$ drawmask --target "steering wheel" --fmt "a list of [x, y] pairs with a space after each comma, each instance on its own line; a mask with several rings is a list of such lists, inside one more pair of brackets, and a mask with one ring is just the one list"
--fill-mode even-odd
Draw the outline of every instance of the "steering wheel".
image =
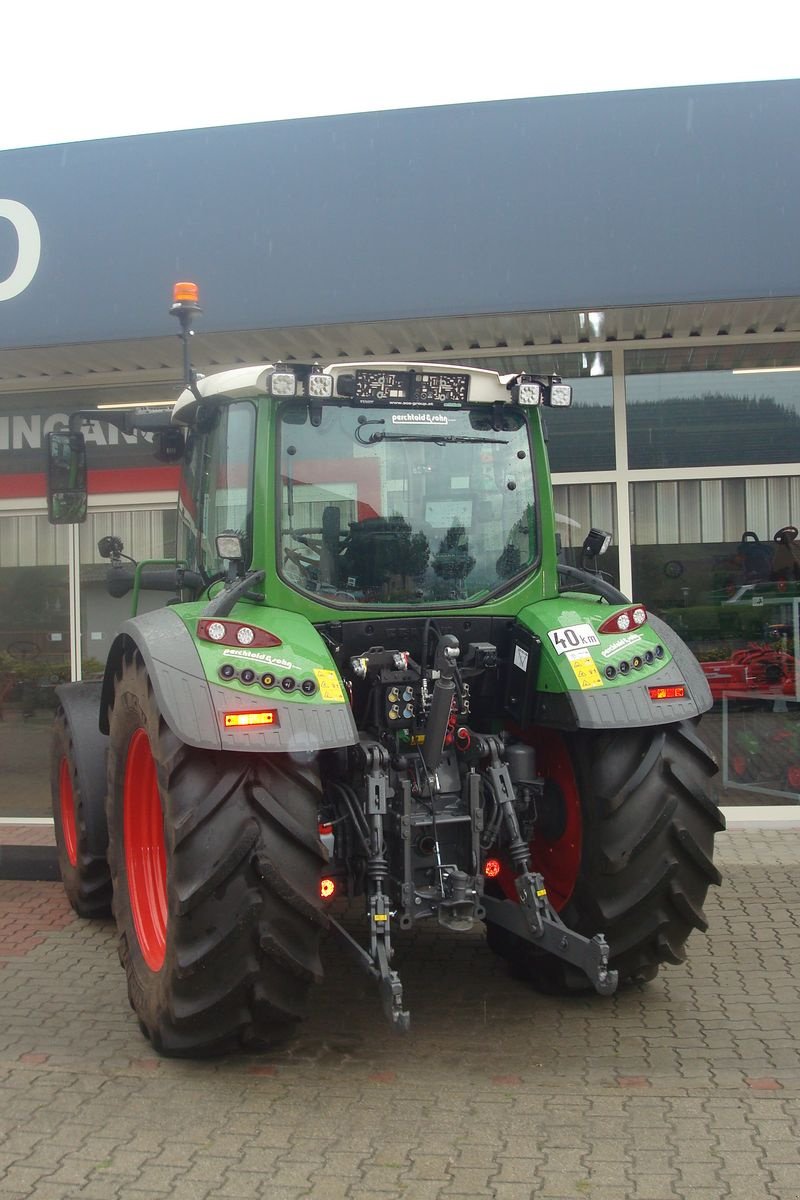
[[773, 540], [777, 543], [787, 545], [791, 542], [797, 539], [800, 532], [796, 526], [788, 525], [779, 529], [774, 535]]

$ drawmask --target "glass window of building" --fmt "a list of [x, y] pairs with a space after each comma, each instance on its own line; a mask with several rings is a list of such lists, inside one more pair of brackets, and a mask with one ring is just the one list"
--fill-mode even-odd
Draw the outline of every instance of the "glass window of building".
[[681, 635], [701, 663], [714, 699], [713, 711], [703, 718], [702, 735], [716, 753], [719, 762], [723, 804], [800, 802], [800, 487], [800, 476], [763, 477], [636, 482], [631, 485], [632, 556], [634, 593]]
[[567, 409], [547, 409], [545, 418], [548, 434], [548, 450], [552, 472], [597, 471], [611, 470], [615, 467], [611, 353], [587, 348], [587, 353], [560, 353], [496, 356], [459, 360], [465, 364], [508, 374], [522, 372], [545, 375], [558, 375], [573, 388], [573, 405]]
[[727, 344], [625, 352], [625, 362], [629, 466], [633, 469], [673, 468], [721, 465], [746, 465], [795, 462], [800, 458], [800, 344]]
[[[96, 542], [105, 532], [121, 535], [127, 553], [141, 559], [175, 555], [175, 516], [169, 497], [177, 488], [177, 469], [155, 461], [150, 437], [125, 434], [99, 420], [86, 426], [91, 508], [86, 522], [79, 529], [80, 555], [72, 526], [50, 526], [45, 513], [44, 434], [65, 427], [71, 410], [120, 401], [164, 399], [162, 389], [149, 389], [8, 393], [0, 396], [0, 732], [1, 785], [0, 792], [0, 843], [14, 841], [20, 831], [8, 819], [50, 818], [50, 739], [58, 685], [71, 679], [74, 627], [80, 609], [80, 665], [85, 678], [101, 671], [114, 632], [130, 612], [130, 597], [114, 601], [105, 590], [106, 563], [97, 555]], [[164, 593], [143, 595], [143, 607], [166, 602]], [[109, 512], [96, 511], [107, 495]], [[80, 592], [69, 582], [80, 580]]]

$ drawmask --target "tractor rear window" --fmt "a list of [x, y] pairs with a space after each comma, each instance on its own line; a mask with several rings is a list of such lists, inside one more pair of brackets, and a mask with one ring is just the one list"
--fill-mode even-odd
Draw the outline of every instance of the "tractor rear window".
[[474, 603], [496, 591], [537, 559], [537, 548], [532, 467], [527, 428], [523, 415], [510, 409], [499, 418], [485, 412], [379, 409], [367, 410], [327, 405], [318, 410], [319, 424], [312, 424], [306, 406], [287, 405], [282, 409], [280, 429], [281, 526], [279, 548], [281, 574], [294, 587], [323, 601], [343, 604], [423, 606], [433, 603]]

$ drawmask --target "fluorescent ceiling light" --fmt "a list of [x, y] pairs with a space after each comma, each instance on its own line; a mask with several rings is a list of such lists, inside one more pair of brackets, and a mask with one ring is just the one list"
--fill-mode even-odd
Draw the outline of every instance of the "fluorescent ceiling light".
[[800, 372], [800, 366], [786, 366], [782, 367], [741, 368], [732, 370], [732, 374], [754, 374], [777, 373]]
[[170, 407], [174, 406], [175, 401], [171, 400], [165, 401], [135, 402], [99, 404], [95, 407], [100, 410], [139, 409], [145, 409], [161, 407]]

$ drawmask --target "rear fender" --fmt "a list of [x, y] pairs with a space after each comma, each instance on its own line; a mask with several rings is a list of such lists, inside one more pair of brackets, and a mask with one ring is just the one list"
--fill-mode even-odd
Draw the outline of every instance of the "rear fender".
[[[110, 711], [114, 701], [115, 680], [121, 672], [125, 656], [137, 650], [144, 661], [160, 713], [173, 733], [187, 745], [201, 749], [261, 753], [267, 752], [314, 753], [320, 750], [354, 744], [358, 739], [350, 707], [339, 687], [340, 698], [326, 703], [318, 694], [312, 702], [300, 697], [289, 699], [256, 686], [247, 690], [224, 686], [209, 658], [209, 647], [205, 644], [202, 658], [191, 630], [204, 605], [170, 606], [126, 621], [111, 647], [103, 680], [100, 710], [100, 729], [108, 733]], [[224, 714], [231, 711], [246, 712], [256, 709], [271, 709], [275, 719], [269, 727], [257, 726], [229, 729], [224, 727]], [[311, 625], [319, 666], [327, 668], [330, 658], [322, 640]], [[254, 623], [261, 623], [251, 608], [246, 616]]]
[[[519, 637], [512, 648], [509, 670], [509, 709], [517, 723], [534, 723], [566, 730], [628, 728], [663, 725], [698, 717], [712, 706], [713, 701], [706, 677], [689, 648], [667, 624], [648, 612], [646, 624], [623, 633], [600, 634], [600, 625], [624, 606], [583, 594], [567, 594], [523, 608], [518, 618]], [[651, 689], [682, 688], [684, 695], [666, 699], [656, 699]], [[573, 630], [586, 644], [573, 645]], [[514, 697], [522, 697], [515, 707]]]

